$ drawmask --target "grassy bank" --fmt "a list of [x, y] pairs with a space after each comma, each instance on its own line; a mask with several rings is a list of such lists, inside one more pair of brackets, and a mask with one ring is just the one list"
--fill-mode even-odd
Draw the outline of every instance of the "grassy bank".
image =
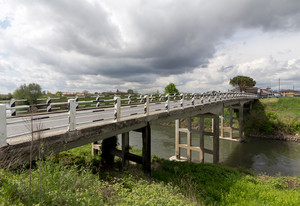
[[37, 162], [31, 172], [26, 165], [19, 168], [12, 168], [8, 170], [0, 170], [0, 205], [27, 205], [31, 204], [48, 205], [300, 205], [300, 177], [282, 177], [256, 176], [246, 171], [242, 171], [219, 165], [172, 162], [163, 160], [157, 160], [152, 163], [152, 177], [144, 176], [139, 165], [130, 165], [127, 170], [122, 170], [118, 159], [114, 166], [104, 168], [100, 163], [100, 157], [91, 157], [90, 152], [90, 145], [51, 156], [42, 161]]
[[287, 97], [285, 98], [281, 98], [261, 99], [257, 101], [253, 104], [253, 108], [251, 112], [245, 117], [244, 131], [247, 136], [272, 136], [276, 137], [283, 138], [288, 135], [293, 135], [300, 134], [300, 98]]
[[19, 168], [12, 168], [8, 170], [0, 170], [0, 205], [92, 205], [189, 205], [190, 201], [182, 195], [177, 187], [153, 180], [143, 174], [139, 167], [132, 166], [127, 170], [122, 171], [119, 166], [119, 163], [113, 166], [104, 168], [100, 166], [100, 157], [92, 157], [90, 154], [90, 145], [86, 146], [51, 156], [42, 161], [38, 161], [31, 172], [26, 166]]

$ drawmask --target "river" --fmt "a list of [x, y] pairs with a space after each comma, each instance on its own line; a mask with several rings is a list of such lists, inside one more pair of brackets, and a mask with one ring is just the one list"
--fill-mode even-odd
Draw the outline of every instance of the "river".
[[[226, 165], [234, 167], [241, 167], [249, 169], [256, 173], [264, 173], [270, 175], [274, 175], [279, 174], [287, 176], [300, 176], [300, 143], [294, 142], [288, 142], [276, 140], [258, 139], [250, 139], [245, 143], [241, 143], [224, 140], [220, 140], [220, 163]], [[175, 155], [175, 131], [174, 127], [167, 127], [154, 125], [151, 129], [151, 153], [168, 160], [170, 157]], [[142, 145], [141, 133], [134, 132], [130, 132], [130, 144], [135, 148], [141, 149]], [[212, 141], [208, 136], [205, 140], [205, 148], [212, 148]], [[198, 146], [199, 138], [193, 136], [192, 140], [192, 144]], [[205, 154], [205, 162], [212, 162], [212, 156], [208, 154]], [[191, 156], [197, 160], [197, 152], [193, 152]], [[182, 141], [184, 142], [186, 138], [182, 137]]]

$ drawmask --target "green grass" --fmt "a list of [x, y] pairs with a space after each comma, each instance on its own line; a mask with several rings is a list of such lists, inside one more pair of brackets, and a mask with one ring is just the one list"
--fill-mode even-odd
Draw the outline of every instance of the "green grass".
[[284, 98], [261, 99], [255, 102], [252, 110], [249, 115], [246, 115], [244, 129], [247, 135], [261, 135], [259, 134], [268, 135], [272, 135], [280, 133], [287, 134], [293, 134], [300, 133], [300, 98], [287, 97]]
[[183, 194], [189, 198], [205, 205], [300, 205], [300, 177], [281, 177], [255, 176], [242, 173], [235, 169], [219, 165], [207, 164], [186, 163], [163, 161], [160, 166], [152, 172], [154, 178], [158, 180], [178, 186]]
[[[90, 144], [51, 156], [42, 161], [38, 161], [34, 166], [31, 173], [26, 167], [3, 170], [0, 170], [0, 205], [28, 205], [30, 200], [31, 205], [138, 205], [300, 205], [300, 177], [285, 177], [255, 176], [246, 170], [239, 170], [219, 165], [172, 162], [163, 160], [153, 161], [152, 178], [145, 176], [140, 168], [131, 164], [127, 170], [121, 170], [118, 158], [115, 167], [101, 168], [99, 156], [92, 157]], [[135, 149], [130, 150], [140, 155], [142, 151]], [[153, 159], [157, 159], [154, 155]]]
[[101, 168], [100, 161], [100, 156], [92, 157], [89, 151], [91, 147], [90, 144], [82, 147], [78, 148], [48, 157], [43, 161], [38, 161], [30, 173], [27, 166], [19, 168], [0, 170], [0, 205], [30, 205], [48, 205], [189, 205], [190, 201], [181, 194], [178, 188], [171, 185], [152, 180], [143, 174], [141, 170], [136, 167], [130, 168], [127, 170], [121, 170], [118, 166], [109, 168]]

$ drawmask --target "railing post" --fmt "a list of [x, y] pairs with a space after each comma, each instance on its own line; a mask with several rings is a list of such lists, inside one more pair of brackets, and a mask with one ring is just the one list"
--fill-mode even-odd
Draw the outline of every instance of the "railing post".
[[162, 100], [162, 96], [163, 95], [159, 94], [159, 102], [163, 101]]
[[150, 102], [153, 102], [153, 94], [151, 94], [150, 98]]
[[184, 109], [184, 95], [182, 92], [180, 95], [180, 103], [181, 109]]
[[100, 105], [100, 97], [101, 96], [97, 95], [96, 100], [97, 104], [96, 102], [96, 107], [99, 107]]
[[173, 95], [173, 99], [175, 102], [176, 98], [176, 93], [174, 93]]
[[149, 97], [150, 96], [146, 95], [144, 97], [144, 113], [145, 115], [149, 115]]
[[[74, 101], [75, 99], [75, 102], [78, 102], [78, 96], [76, 94]], [[78, 105], [80, 104], [76, 103], [76, 109], [80, 106]]]
[[49, 96], [46, 100], [47, 108], [47, 112], [51, 112], [52, 108], [51, 110], [51, 99]]
[[67, 130], [72, 131], [76, 130], [76, 101], [74, 99], [70, 99], [68, 100], [69, 106], [69, 129]]
[[0, 104], [0, 147], [6, 146], [7, 144], [7, 132], [6, 115], [6, 105], [4, 104]]
[[192, 106], [195, 106], [195, 95], [196, 94], [192, 93]]
[[115, 121], [119, 121], [120, 119], [120, 112], [121, 112], [120, 108], [121, 104], [120, 97], [115, 96], [114, 99], [114, 119]]
[[[10, 108], [16, 107], [15, 106], [15, 100], [13, 97], [10, 101]], [[11, 116], [16, 116], [16, 109], [11, 109]]]
[[131, 103], [131, 94], [129, 94], [128, 97], [128, 105], [132, 104]]
[[140, 97], [140, 103], [143, 103], [143, 98], [141, 94]]
[[200, 94], [200, 103], [203, 104], [204, 103], [203, 98], [204, 100], [204, 94], [202, 94], [204, 93]]
[[166, 94], [165, 99], [165, 109], [168, 113], [169, 111], [169, 94]]

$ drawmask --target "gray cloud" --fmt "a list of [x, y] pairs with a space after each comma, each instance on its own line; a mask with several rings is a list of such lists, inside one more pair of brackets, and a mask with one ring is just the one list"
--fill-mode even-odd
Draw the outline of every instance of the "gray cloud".
[[[230, 0], [222, 3], [218, 1], [179, 1], [159, 3], [155, 1], [128, 2], [104, 1], [59, 0], [45, 1], [11, 1], [23, 8], [16, 11], [16, 16], [9, 17], [11, 26], [1, 33], [13, 31], [13, 29], [23, 32], [20, 36], [12, 36], [5, 42], [0, 43], [10, 54], [31, 60], [32, 64], [49, 66], [52, 70], [68, 76], [69, 79], [76, 79], [75, 75], [98, 75], [119, 80], [121, 82], [151, 83], [159, 76], [167, 76], [191, 72], [198, 67], [206, 67], [216, 51], [216, 46], [226, 39], [231, 37], [239, 29], [260, 29], [264, 31], [281, 31], [286, 32], [298, 30], [300, 25], [300, 0], [283, 1], [279, 0]], [[234, 66], [220, 67], [221, 72], [229, 72]], [[26, 20], [17, 19], [22, 17]]]

